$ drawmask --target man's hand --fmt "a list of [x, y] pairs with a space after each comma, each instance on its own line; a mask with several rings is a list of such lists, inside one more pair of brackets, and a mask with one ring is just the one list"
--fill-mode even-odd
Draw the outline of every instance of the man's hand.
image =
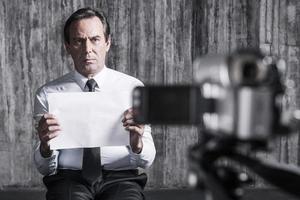
[[142, 151], [143, 145], [142, 140], [142, 136], [144, 132], [144, 125], [140, 125], [135, 123], [133, 120], [133, 110], [131, 109], [129, 109], [124, 112], [124, 117], [122, 121], [124, 126], [126, 130], [130, 132], [130, 145], [134, 153], [139, 153]]
[[44, 157], [49, 157], [52, 153], [51, 149], [50, 151], [50, 146], [49, 141], [54, 138], [58, 136], [59, 132], [61, 129], [59, 124], [57, 120], [54, 115], [47, 113], [48, 114], [44, 114], [42, 118], [40, 120], [37, 129], [38, 135], [41, 143], [40, 146], [41, 155]]

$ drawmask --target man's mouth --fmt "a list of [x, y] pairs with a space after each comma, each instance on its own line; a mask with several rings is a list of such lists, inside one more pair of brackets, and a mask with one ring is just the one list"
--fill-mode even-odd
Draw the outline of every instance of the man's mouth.
[[95, 61], [95, 59], [89, 59], [91, 58], [87, 59], [84, 59], [84, 62], [87, 63], [94, 63]]

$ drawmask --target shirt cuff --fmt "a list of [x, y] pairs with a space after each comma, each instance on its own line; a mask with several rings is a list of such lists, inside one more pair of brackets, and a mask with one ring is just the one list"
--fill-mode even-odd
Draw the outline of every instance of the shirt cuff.
[[154, 160], [156, 152], [155, 149], [154, 145], [149, 144], [145, 143], [144, 142], [142, 151], [139, 153], [138, 154], [133, 152], [130, 146], [127, 148], [129, 148], [130, 156], [130, 162], [131, 166], [135, 166], [135, 168], [139, 168], [138, 167], [145, 169], [149, 167], [150, 167]]
[[53, 150], [51, 156], [46, 158], [41, 155], [40, 149], [40, 145], [37, 145], [37, 147], [35, 150], [34, 157], [34, 161], [37, 168], [39, 172], [43, 175], [52, 175], [56, 173], [57, 171], [58, 161], [58, 157], [59, 151], [57, 150]]
[[131, 166], [134, 166], [134, 168], [141, 167], [145, 165], [146, 163], [146, 161], [142, 159], [142, 156], [144, 152], [142, 151], [144, 151], [144, 147], [143, 147], [141, 152], [139, 153], [134, 153], [131, 148], [130, 145], [128, 147], [130, 155], [130, 162]]
[[143, 146], [143, 147], [140, 153], [134, 153], [131, 148], [130, 145], [128, 146], [130, 157], [130, 163], [132, 166], [139, 167], [144, 169], [150, 167], [153, 162], [155, 157], [156, 151], [153, 140], [151, 134], [151, 128], [149, 125], [145, 125], [144, 129], [144, 133], [142, 138]]

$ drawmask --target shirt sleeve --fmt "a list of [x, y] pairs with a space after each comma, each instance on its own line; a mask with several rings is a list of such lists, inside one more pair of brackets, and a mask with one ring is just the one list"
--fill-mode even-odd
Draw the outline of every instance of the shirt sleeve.
[[56, 150], [52, 151], [52, 153], [50, 157], [45, 158], [41, 155], [40, 148], [40, 144], [39, 142], [36, 146], [34, 153], [34, 162], [37, 169], [42, 175], [51, 175], [56, 173], [57, 169], [58, 161], [58, 157], [59, 151]]
[[148, 125], [146, 125], [144, 129], [144, 132], [142, 140], [143, 142], [143, 148], [141, 152], [139, 154], [132, 152], [131, 147], [130, 150], [130, 161], [131, 165], [138, 167], [145, 168], [143, 169], [150, 167], [152, 164], [154, 160], [156, 154], [156, 150], [155, 147], [151, 133], [151, 127]]
[[[59, 151], [56, 150], [51, 153], [53, 154], [49, 157], [45, 158], [41, 155], [40, 148], [40, 142], [38, 142], [35, 148], [34, 153], [34, 163], [38, 171], [43, 175], [50, 175], [56, 173], [56, 171], [58, 164], [58, 159]], [[38, 90], [35, 97], [33, 118], [36, 129], [37, 128], [39, 121], [44, 114], [48, 112], [48, 106], [46, 98], [46, 94], [43, 88], [42, 89], [38, 89]]]
[[104, 169], [111, 170], [115, 170], [134, 169], [139, 167], [144, 169], [150, 167], [154, 160], [156, 154], [156, 150], [155, 147], [151, 133], [151, 128], [149, 125], [145, 125], [143, 137], [142, 136], [143, 147], [142, 151], [138, 154], [137, 154], [132, 151], [130, 146], [118, 146], [102, 147], [101, 150], [101, 161], [104, 168]]

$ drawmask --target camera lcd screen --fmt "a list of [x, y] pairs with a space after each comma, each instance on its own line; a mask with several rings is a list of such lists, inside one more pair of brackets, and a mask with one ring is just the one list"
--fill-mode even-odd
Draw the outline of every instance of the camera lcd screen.
[[138, 113], [136, 117], [137, 121], [145, 123], [158, 124], [190, 124], [194, 123], [195, 119], [195, 115], [197, 111], [196, 104], [197, 88], [190, 86], [161, 86], [163, 87], [155, 86], [149, 87], [142, 87], [138, 88], [140, 96], [138, 97], [139, 105], [136, 109]]
[[179, 88], [161, 89], [157, 88], [149, 91], [149, 120], [153, 122], [180, 123], [188, 122], [189, 118], [190, 95], [190, 91], [183, 88]]

